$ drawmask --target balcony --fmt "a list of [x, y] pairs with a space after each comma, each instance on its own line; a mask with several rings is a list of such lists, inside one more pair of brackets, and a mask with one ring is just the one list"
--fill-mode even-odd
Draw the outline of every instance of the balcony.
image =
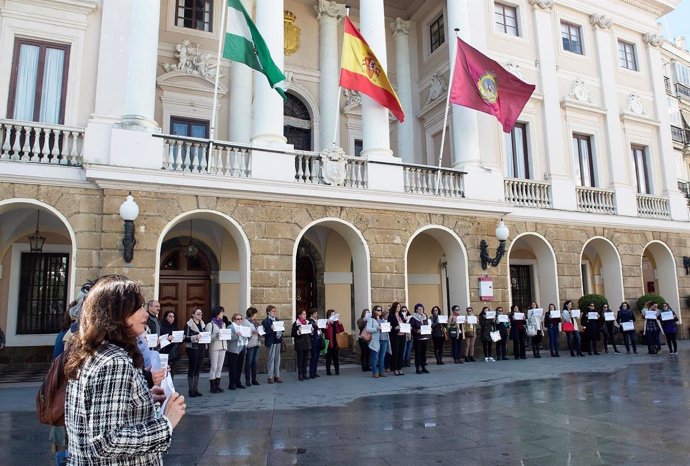
[[688, 131], [682, 128], [675, 126], [671, 126], [672, 141], [682, 144], [685, 144], [689, 142], [688, 139]]
[[[335, 184], [331, 181], [327, 181], [326, 170], [329, 170], [328, 166], [331, 162], [328, 158], [319, 153], [302, 151], [297, 151], [294, 153], [295, 159], [295, 180], [300, 183], [321, 185], [330, 184]], [[336, 174], [344, 171], [344, 177], [339, 184], [345, 187], [359, 189], [367, 189], [367, 160], [358, 157], [350, 156], [346, 156], [343, 160], [334, 162]]]
[[615, 195], [613, 191], [598, 188], [584, 187], [576, 187], [577, 207], [579, 211], [602, 214], [615, 214]]
[[686, 100], [690, 100], [690, 86], [680, 83], [676, 83], [675, 88], [676, 86], [676, 94], [680, 97]]
[[643, 194], [637, 194], [637, 200], [638, 216], [646, 218], [665, 219], [670, 219], [669, 202], [667, 198]]
[[550, 184], [548, 183], [524, 179], [505, 178], [504, 182], [505, 196], [506, 202], [522, 207], [545, 208], [552, 208], [551, 197]]
[[209, 140], [196, 138], [165, 135], [154, 135], [154, 137], [160, 137], [164, 139], [162, 169], [173, 172], [186, 173], [197, 173], [231, 177], [249, 177], [251, 173], [251, 148], [239, 145], [235, 145], [228, 143], [216, 142], [212, 144]]
[[51, 125], [34, 122], [25, 122], [13, 120], [0, 120], [0, 140], [2, 144], [0, 155], [0, 160], [68, 166], [82, 166], [82, 155], [84, 135], [84, 129], [57, 125]]
[[464, 198], [464, 172], [458, 170], [410, 164], [403, 164], [404, 186], [405, 192], [415, 194], [429, 195], [454, 198]]

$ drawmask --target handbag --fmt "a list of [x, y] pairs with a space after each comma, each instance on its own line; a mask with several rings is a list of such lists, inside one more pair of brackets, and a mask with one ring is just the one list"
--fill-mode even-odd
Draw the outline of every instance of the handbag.
[[494, 331], [490, 333], [491, 340], [494, 342], [497, 342], [501, 340], [502, 339], [500, 333], [500, 331]]
[[531, 336], [536, 336], [538, 332], [538, 328], [534, 325], [530, 324], [527, 325], [526, 332], [527, 336], [533, 337]]
[[372, 334], [368, 331], [365, 329], [363, 329], [360, 334], [360, 338], [364, 341], [367, 342], [371, 341], [372, 337]]
[[443, 327], [443, 333], [444, 341], [448, 341], [449, 337], [448, 332], [445, 327], [444, 329]]
[[324, 354], [324, 356], [327, 352], [330, 342], [328, 339], [324, 338], [323, 337], [321, 342], [320, 343], [320, 344], [324, 345], [320, 347], [320, 353]]
[[458, 333], [459, 335], [458, 328], [455, 326], [453, 326], [448, 329], [448, 333], [450, 337], [455, 339], [458, 338]]
[[574, 324], [570, 322], [563, 322], [562, 327], [562, 331], [568, 333], [574, 332]]
[[66, 388], [68, 380], [65, 371], [65, 364], [69, 355], [69, 349], [55, 358], [52, 363], [42, 383], [36, 396], [36, 411], [39, 422], [53, 426], [65, 426], [65, 402]]
[[346, 332], [343, 332], [336, 334], [336, 338], [337, 348], [345, 348], [349, 347], [349, 336]]

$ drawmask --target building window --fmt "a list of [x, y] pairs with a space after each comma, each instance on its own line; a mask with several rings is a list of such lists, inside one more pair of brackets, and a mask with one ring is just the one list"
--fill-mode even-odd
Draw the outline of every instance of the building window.
[[561, 33], [563, 50], [582, 55], [583, 53], [581, 27], [577, 25], [565, 22], [561, 22]]
[[513, 178], [530, 179], [530, 172], [528, 152], [527, 131], [527, 124], [518, 122], [510, 133], [504, 135], [506, 145], [507, 167], [507, 176]]
[[65, 99], [67, 86], [67, 74], [70, 46], [65, 44], [59, 44], [43, 42], [26, 39], [16, 39], [14, 49], [8, 109], [8, 118], [17, 120], [41, 122], [51, 124], [64, 124]]
[[637, 190], [638, 194], [651, 194], [650, 183], [649, 163], [648, 162], [647, 150], [645, 146], [632, 145], [632, 153], [634, 162], [636, 178]]
[[209, 138], [209, 120], [200, 120], [178, 117], [171, 117], [170, 122], [170, 131], [172, 135], [205, 139]]
[[62, 323], [67, 303], [68, 263], [69, 255], [62, 253], [30, 253], [26, 252], [21, 254], [18, 317], [16, 334], [49, 334], [58, 332]]
[[575, 173], [575, 181], [577, 186], [596, 187], [594, 171], [594, 165], [591, 136], [575, 134], [573, 136], [573, 146]]
[[354, 155], [356, 156], [360, 156], [363, 149], [363, 140], [361, 139], [355, 139], [354, 142]]
[[288, 93], [288, 98], [284, 105], [284, 135], [287, 139], [287, 143], [293, 145], [296, 150], [312, 151], [312, 144], [311, 117], [308, 109], [304, 103], [298, 98], [292, 94]]
[[194, 29], [212, 33], [213, 0], [177, 0], [176, 11], [176, 26]]
[[430, 51], [433, 53], [437, 49], [445, 42], [444, 19], [443, 15], [441, 15], [429, 25], [430, 41]]
[[618, 43], [619, 58], [620, 66], [627, 69], [635, 71], [639, 70], [636, 57], [635, 46], [634, 44], [619, 40]]
[[520, 36], [517, 16], [517, 7], [503, 4], [501, 3], [495, 3], [495, 22], [498, 31], [509, 35], [516, 36]]

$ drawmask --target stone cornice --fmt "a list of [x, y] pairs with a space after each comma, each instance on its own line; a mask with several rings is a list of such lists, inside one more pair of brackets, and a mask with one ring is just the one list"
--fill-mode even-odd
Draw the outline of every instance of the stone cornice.
[[555, 0], [529, 0], [529, 4], [535, 7], [538, 7], [542, 9], [547, 9], [549, 10], [553, 8], [555, 3]]

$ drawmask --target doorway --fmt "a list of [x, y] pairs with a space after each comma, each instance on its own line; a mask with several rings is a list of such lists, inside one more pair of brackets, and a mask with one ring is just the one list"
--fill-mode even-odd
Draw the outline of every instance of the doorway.
[[532, 287], [532, 266], [528, 265], [511, 265], [510, 269], [511, 291], [512, 301], [509, 306], [518, 305], [521, 311], [524, 311], [530, 308], [531, 303], [533, 302]]
[[169, 309], [175, 311], [179, 328], [190, 318], [193, 310], [198, 307], [203, 310], [203, 320], [206, 322], [210, 320], [211, 308], [211, 266], [208, 256], [199, 248], [195, 256], [189, 257], [185, 255], [186, 247], [179, 246], [162, 254], [160, 277], [159, 300], [161, 307], [161, 316]]

